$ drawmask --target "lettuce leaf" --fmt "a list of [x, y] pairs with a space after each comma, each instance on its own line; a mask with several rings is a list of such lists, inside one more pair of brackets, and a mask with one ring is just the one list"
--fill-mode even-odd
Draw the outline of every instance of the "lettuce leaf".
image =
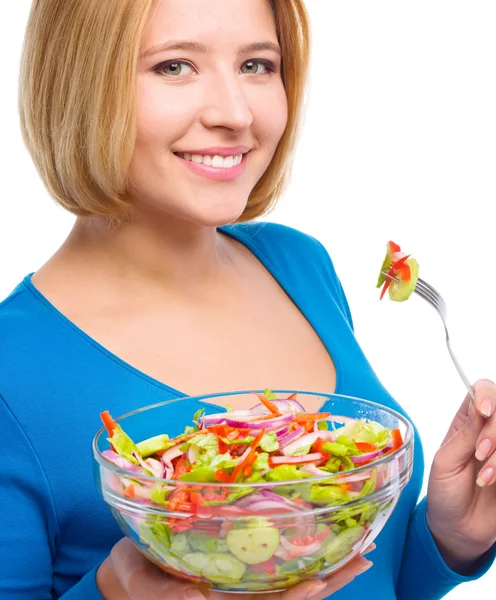
[[279, 443], [275, 432], [269, 432], [263, 436], [259, 444], [262, 449], [266, 452], [273, 452], [279, 449]]

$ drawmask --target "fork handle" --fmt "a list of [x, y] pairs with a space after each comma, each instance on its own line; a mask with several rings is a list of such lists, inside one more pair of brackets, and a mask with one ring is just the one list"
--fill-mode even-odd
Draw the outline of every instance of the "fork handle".
[[[462, 369], [454, 354], [452, 350], [449, 342], [449, 338], [446, 330], [447, 337], [446, 338], [447, 345], [449, 353], [456, 368], [467, 389], [470, 396], [473, 401], [474, 399], [474, 394], [472, 386], [469, 381]], [[446, 329], [446, 325], [445, 328]]]

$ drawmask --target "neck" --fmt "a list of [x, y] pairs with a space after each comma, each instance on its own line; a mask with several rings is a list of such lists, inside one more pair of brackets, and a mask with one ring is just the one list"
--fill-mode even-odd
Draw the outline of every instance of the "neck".
[[151, 283], [179, 291], [210, 282], [222, 273], [230, 264], [229, 241], [217, 232], [215, 227], [199, 226], [172, 218], [162, 219], [146, 219], [138, 215], [130, 221], [116, 226], [110, 226], [107, 220], [101, 217], [78, 218], [73, 229], [59, 252], [59, 259], [85, 271], [89, 269], [94, 277], [112, 278], [116, 283], [120, 280], [127, 285], [134, 283]]

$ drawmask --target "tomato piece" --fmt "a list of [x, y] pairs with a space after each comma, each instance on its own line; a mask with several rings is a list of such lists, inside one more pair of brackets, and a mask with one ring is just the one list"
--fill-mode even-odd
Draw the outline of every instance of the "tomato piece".
[[390, 250], [392, 254], [398, 252], [402, 251], [401, 250], [400, 246], [392, 241], [389, 241]]
[[393, 429], [391, 432], [393, 438], [394, 444], [392, 450], [393, 451], [394, 451], [401, 447], [404, 443], [400, 432], [399, 429]]
[[179, 480], [180, 476], [190, 471], [186, 458], [182, 457], [181, 457], [176, 462], [172, 479]]
[[231, 477], [227, 472], [222, 469], [218, 469], [214, 474], [214, 479], [222, 483], [230, 483], [231, 479]]
[[313, 445], [311, 449], [312, 452], [322, 452], [322, 448], [324, 444], [324, 440], [322, 438], [318, 438]]
[[172, 494], [168, 502], [168, 506], [171, 510], [175, 510], [180, 505], [187, 503], [189, 504], [189, 494], [187, 490], [183, 489], [176, 489]]

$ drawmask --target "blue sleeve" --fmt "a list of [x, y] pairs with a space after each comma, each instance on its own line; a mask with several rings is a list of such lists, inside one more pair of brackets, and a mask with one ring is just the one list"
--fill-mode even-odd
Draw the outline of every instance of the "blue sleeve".
[[[56, 552], [55, 541], [59, 535], [55, 510], [49, 484], [42, 467], [34, 450], [23, 430], [0, 395], [0, 429], [2, 436], [2, 460], [0, 464], [0, 599], [5, 600], [53, 600], [52, 589], [53, 558]], [[103, 600], [96, 585], [96, 567], [70, 590], [59, 600]]]
[[402, 561], [396, 591], [398, 600], [437, 600], [442, 598], [458, 585], [465, 582], [473, 581], [481, 577], [492, 567], [496, 554], [496, 545], [488, 552], [483, 561], [475, 572], [469, 576], [463, 576], [451, 570], [444, 561], [429, 530], [426, 518], [427, 500], [425, 497], [417, 506], [410, 518]]

